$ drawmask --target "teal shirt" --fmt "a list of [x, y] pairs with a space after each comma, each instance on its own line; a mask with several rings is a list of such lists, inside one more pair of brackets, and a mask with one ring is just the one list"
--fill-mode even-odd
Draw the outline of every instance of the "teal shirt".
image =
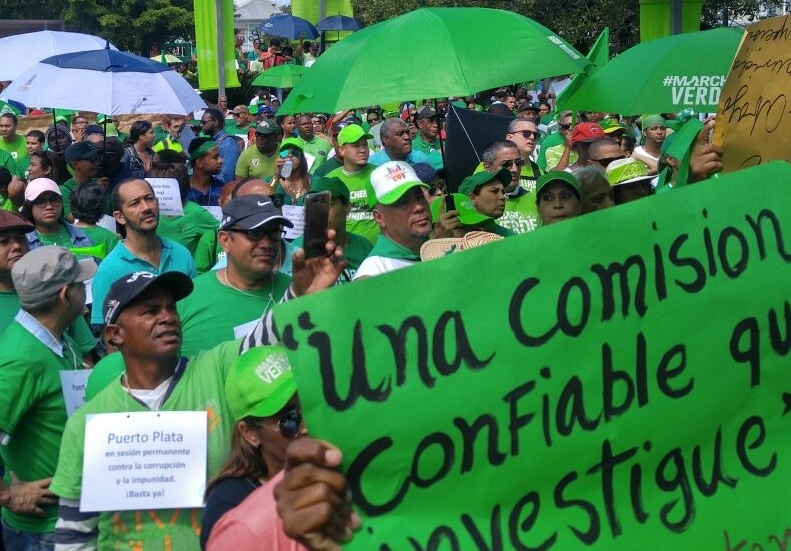
[[92, 283], [92, 290], [94, 307], [91, 314], [91, 324], [103, 324], [102, 314], [104, 301], [112, 283], [123, 276], [142, 271], [150, 272], [157, 274], [173, 271], [179, 271], [193, 278], [197, 275], [195, 263], [190, 253], [184, 246], [166, 239], [160, 238], [162, 249], [159, 266], [153, 266], [146, 261], [135, 256], [128, 250], [123, 241], [118, 244], [113, 250], [101, 263]]

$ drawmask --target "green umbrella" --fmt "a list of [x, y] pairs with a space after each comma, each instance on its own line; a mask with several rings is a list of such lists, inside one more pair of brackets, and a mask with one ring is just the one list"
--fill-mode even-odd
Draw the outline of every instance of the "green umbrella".
[[279, 88], [293, 88], [307, 70], [303, 65], [284, 64], [270, 68], [262, 72], [252, 81], [252, 85]]
[[558, 98], [558, 107], [562, 109], [585, 110], [629, 114], [677, 112], [689, 107], [699, 112], [716, 112], [721, 89], [744, 33], [742, 29], [720, 28], [712, 30], [675, 35], [649, 41], [630, 48], [584, 79], [576, 86], [563, 91]]
[[157, 61], [161, 63], [166, 65], [173, 64], [180, 64], [184, 63], [180, 58], [174, 55], [162, 53], [161, 55], [156, 56], [149, 58], [152, 60]]
[[[333, 112], [361, 106], [412, 99], [469, 95], [487, 89], [518, 82], [584, 71], [589, 61], [556, 34], [532, 20], [513, 12], [483, 8], [422, 8], [363, 29], [343, 39], [320, 56], [294, 88], [279, 112]], [[498, 48], [489, 38], [496, 38], [508, 45], [506, 49]]]

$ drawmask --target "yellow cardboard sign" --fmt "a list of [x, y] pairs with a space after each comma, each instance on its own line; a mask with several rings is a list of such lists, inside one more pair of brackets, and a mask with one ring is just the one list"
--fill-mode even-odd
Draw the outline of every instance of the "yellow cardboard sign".
[[791, 70], [791, 21], [787, 15], [763, 20], [748, 27], [732, 65], [721, 94], [713, 141], [723, 147], [724, 173], [776, 160], [791, 161], [791, 153], [785, 139], [791, 132]]

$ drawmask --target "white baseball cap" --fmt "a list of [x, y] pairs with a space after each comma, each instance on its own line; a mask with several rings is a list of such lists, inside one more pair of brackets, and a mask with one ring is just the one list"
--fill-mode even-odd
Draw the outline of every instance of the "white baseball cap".
[[371, 174], [370, 179], [375, 197], [368, 199], [372, 204], [379, 203], [385, 205], [389, 205], [398, 201], [406, 192], [415, 187], [421, 187], [429, 189], [429, 186], [423, 183], [417, 175], [413, 168], [405, 161], [392, 161], [383, 164], [375, 169]]
[[53, 192], [62, 197], [62, 194], [57, 183], [48, 178], [37, 178], [30, 181], [25, 188], [24, 197], [26, 201], [35, 201], [42, 193], [49, 192]]

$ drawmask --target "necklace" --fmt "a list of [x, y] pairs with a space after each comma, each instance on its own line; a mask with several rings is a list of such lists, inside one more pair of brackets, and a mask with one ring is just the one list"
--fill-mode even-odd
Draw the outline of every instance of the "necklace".
[[281, 186], [292, 199], [293, 204], [296, 204], [300, 197], [302, 197], [305, 193], [304, 187], [294, 191], [290, 183], [288, 183], [286, 179], [281, 178]]
[[237, 287], [230, 283], [228, 279], [227, 273], [227, 269], [222, 269], [222, 275], [225, 285], [244, 295], [258, 299], [267, 301], [266, 310], [270, 304], [274, 303], [273, 293], [274, 289], [274, 278], [273, 276], [268, 296], [260, 296], [243, 290]]

